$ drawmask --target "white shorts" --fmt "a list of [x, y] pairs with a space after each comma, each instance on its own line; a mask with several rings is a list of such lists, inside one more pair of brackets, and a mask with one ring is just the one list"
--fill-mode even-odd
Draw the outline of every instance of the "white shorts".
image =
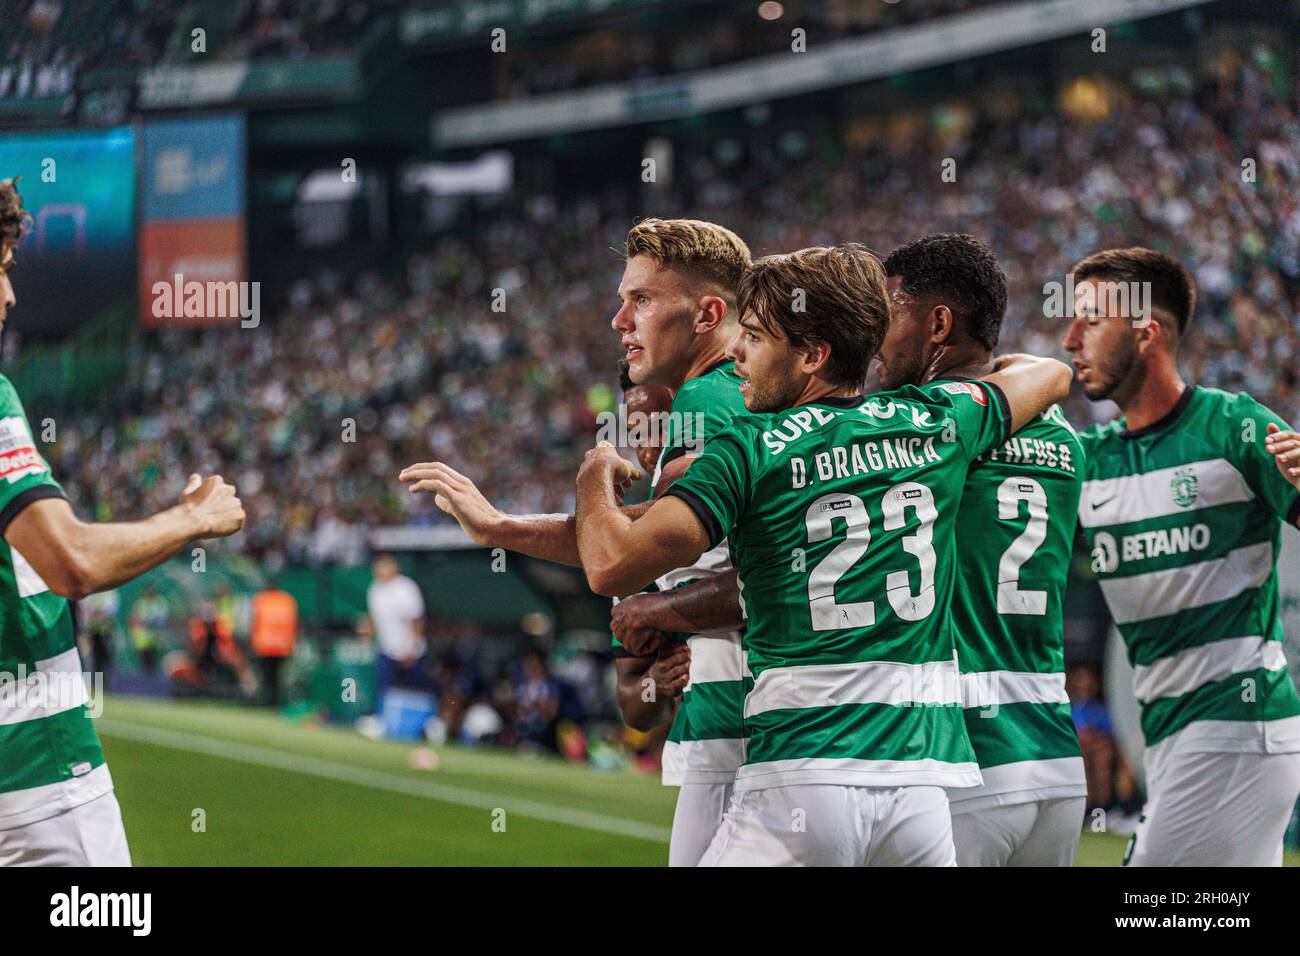
[[669, 852], [669, 867], [693, 867], [699, 864], [720, 826], [731, 799], [734, 783], [687, 783], [680, 785], [673, 824]]
[[988, 807], [970, 812], [953, 814], [952, 827], [958, 865], [964, 867], [993, 866], [1073, 866], [1086, 809], [1086, 797], [1077, 796], [1046, 799], [1015, 804]]
[[952, 866], [956, 865], [947, 792], [940, 786], [881, 788], [821, 784], [779, 787], [737, 792], [700, 866]]
[[1300, 754], [1181, 752], [1175, 750], [1164, 755], [1155, 769], [1147, 762], [1148, 797], [1125, 857], [1126, 866], [1281, 866], [1283, 857], [1283, 836], [1300, 792]]
[[90, 867], [132, 866], [119, 805], [112, 791], [57, 815], [14, 828], [0, 830], [0, 866], [57, 866]]

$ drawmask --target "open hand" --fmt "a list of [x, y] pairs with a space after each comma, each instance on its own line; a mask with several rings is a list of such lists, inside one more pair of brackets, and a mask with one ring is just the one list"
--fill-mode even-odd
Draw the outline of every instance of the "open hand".
[[399, 480], [409, 483], [411, 493], [433, 493], [436, 507], [455, 518], [469, 537], [479, 546], [491, 546], [493, 532], [502, 518], [501, 513], [485, 498], [472, 481], [442, 462], [412, 464], [399, 473]]

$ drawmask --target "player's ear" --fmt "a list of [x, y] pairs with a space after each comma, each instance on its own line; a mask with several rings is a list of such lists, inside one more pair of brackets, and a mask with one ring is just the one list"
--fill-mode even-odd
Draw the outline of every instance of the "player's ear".
[[694, 331], [700, 334], [710, 332], [722, 325], [726, 319], [728, 310], [725, 300], [718, 296], [710, 295], [702, 298], [699, 303], [699, 308], [694, 325]]
[[952, 334], [954, 326], [954, 318], [952, 312], [946, 305], [936, 304], [929, 314], [929, 333], [932, 341], [941, 344], [946, 343]]
[[1144, 355], [1154, 350], [1171, 351], [1168, 331], [1161, 317], [1153, 314], [1145, 318], [1139, 318], [1131, 320], [1136, 332], [1136, 342], [1138, 353]]
[[824, 342], [810, 341], [802, 350], [803, 359], [801, 370], [805, 373], [811, 375], [823, 370], [829, 362], [831, 351], [830, 346]]

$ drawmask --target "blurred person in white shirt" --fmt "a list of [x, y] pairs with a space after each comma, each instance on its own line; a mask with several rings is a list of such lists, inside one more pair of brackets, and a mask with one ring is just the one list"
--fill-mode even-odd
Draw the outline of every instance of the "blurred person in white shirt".
[[385, 693], [390, 687], [399, 686], [429, 690], [431, 686], [426, 665], [427, 644], [424, 634], [424, 601], [416, 582], [401, 574], [395, 559], [383, 553], [376, 558], [373, 568], [374, 578], [367, 592], [368, 611], [376, 642], [377, 706], [381, 709]]

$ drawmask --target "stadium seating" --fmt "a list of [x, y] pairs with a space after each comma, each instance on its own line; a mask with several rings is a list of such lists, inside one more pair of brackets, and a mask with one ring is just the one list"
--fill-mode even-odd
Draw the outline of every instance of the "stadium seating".
[[[820, 142], [753, 138], [742, 166], [695, 163], [683, 188], [636, 206], [613, 193], [534, 216], [536, 195], [521, 194], [475, 235], [447, 238], [386, 274], [316, 274], [302, 279], [268, 335], [167, 330], [145, 337], [132, 357], [126, 388], [50, 452], [79, 510], [104, 517], [142, 514], [169, 502], [176, 489], [156, 479], [190, 465], [224, 472], [238, 484], [250, 516], [244, 547], [255, 556], [320, 562], [359, 558], [367, 530], [378, 524], [441, 521], [427, 500], [407, 495], [394, 478], [405, 463], [437, 457], [470, 474], [501, 507], [526, 512], [568, 509], [574, 468], [594, 435], [594, 416], [614, 401], [616, 338], [607, 326], [625, 229], [640, 215], [690, 215], [719, 220], [741, 231], [757, 255], [854, 237], [882, 251], [927, 231], [968, 230], [987, 240], [1004, 260], [1012, 287], [1002, 348], [1057, 355], [1065, 324], [1044, 312], [1043, 282], [1062, 281], [1073, 262], [1100, 247], [1140, 242], [1166, 249], [1195, 266], [1200, 301], [1196, 332], [1184, 353], [1189, 377], [1206, 385], [1247, 390], [1285, 417], [1296, 417], [1300, 335], [1300, 124], [1282, 81], [1300, 59], [1259, 48], [1207, 58], [1195, 78], [1170, 69], [1113, 90], [1111, 115], [1096, 123], [1071, 122], [1059, 111], [991, 125], [978, 115], [945, 142], [944, 154], [957, 158], [957, 183], [944, 183], [932, 161], [937, 134], [926, 123], [882, 123], [874, 131], [826, 129]], [[1068, 410], [1077, 424], [1111, 412], [1081, 401]], [[507, 313], [492, 313], [488, 299], [495, 288], [507, 290]], [[357, 441], [338, 441], [346, 417], [356, 420]], [[1243, 182], [1242, 161], [1256, 161], [1255, 181]]]

